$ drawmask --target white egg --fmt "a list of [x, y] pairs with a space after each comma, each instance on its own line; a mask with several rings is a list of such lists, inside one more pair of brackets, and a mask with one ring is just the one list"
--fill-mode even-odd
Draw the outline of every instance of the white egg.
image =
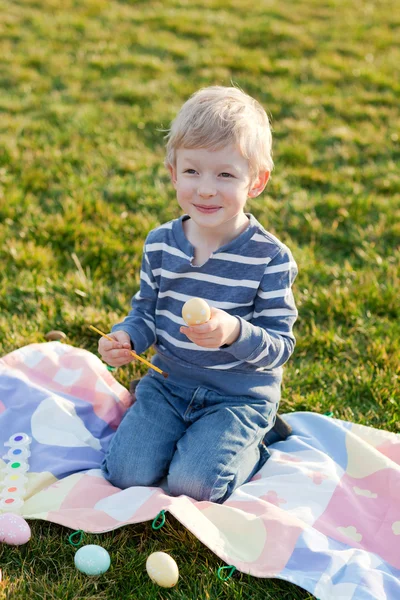
[[193, 325], [206, 323], [210, 318], [211, 314], [210, 308], [206, 301], [200, 298], [192, 298], [183, 305], [182, 312], [182, 316], [185, 321], [189, 326]]
[[146, 569], [149, 576], [152, 581], [161, 587], [170, 588], [176, 585], [179, 577], [179, 572], [178, 567], [174, 559], [166, 553], [162, 552], [155, 552], [148, 557], [146, 563]]

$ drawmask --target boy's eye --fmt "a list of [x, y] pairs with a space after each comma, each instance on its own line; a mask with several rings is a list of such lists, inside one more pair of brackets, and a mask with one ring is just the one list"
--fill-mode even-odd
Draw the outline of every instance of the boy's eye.
[[235, 177], [231, 174], [226, 172], [222, 172], [220, 175], [224, 178], [230, 178]]
[[190, 174], [194, 174], [197, 172], [193, 169], [187, 169], [183, 172], [186, 173]]

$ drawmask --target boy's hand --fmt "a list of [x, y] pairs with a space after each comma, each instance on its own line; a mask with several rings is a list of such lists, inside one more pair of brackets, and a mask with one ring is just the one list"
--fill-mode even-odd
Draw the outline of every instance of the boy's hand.
[[103, 361], [113, 367], [119, 367], [127, 364], [136, 359], [130, 354], [131, 348], [130, 337], [125, 331], [118, 331], [107, 335], [112, 338], [113, 338], [114, 342], [102, 337], [100, 339], [98, 345], [98, 351], [101, 356]]
[[230, 345], [238, 338], [240, 331], [240, 323], [237, 318], [222, 310], [211, 307], [211, 316], [208, 322], [200, 325], [195, 325], [187, 327], [182, 326], [179, 331], [184, 334], [193, 342], [199, 346], [210, 348], [217, 348], [226, 344]]

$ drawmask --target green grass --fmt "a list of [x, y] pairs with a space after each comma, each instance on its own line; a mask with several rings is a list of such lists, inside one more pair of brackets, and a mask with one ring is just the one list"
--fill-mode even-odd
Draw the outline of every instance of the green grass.
[[[0, 355], [43, 338], [49, 329], [65, 330], [69, 343], [96, 352], [97, 338], [86, 327], [90, 322], [106, 330], [125, 313], [138, 283], [142, 244], [149, 229], [180, 214], [163, 165], [163, 132], [186, 97], [201, 86], [234, 82], [262, 102], [273, 119], [275, 168], [266, 192], [248, 207], [264, 225], [290, 246], [300, 267], [295, 289], [300, 316], [296, 329], [298, 345], [285, 373], [282, 410], [333, 411], [336, 417], [394, 431], [399, 431], [399, 365], [400, 133], [399, 97], [400, 19], [396, 0], [356, 3], [345, 0], [260, 0], [127, 1], [85, 0], [0, 0], [0, 332]], [[122, 599], [127, 598], [236, 599], [309, 599], [309, 594], [285, 582], [257, 579], [240, 573], [224, 584], [215, 577], [220, 561], [169, 515], [167, 526], [155, 535], [149, 523], [131, 526], [99, 537], [86, 535], [85, 542], [98, 541], [112, 552], [112, 570], [96, 581], [74, 571], [73, 548], [67, 544], [68, 530], [49, 523], [33, 522], [33, 539], [25, 548], [0, 548], [0, 563], [5, 581], [0, 598]], [[148, 580], [144, 570], [145, 558], [154, 550], [168, 550], [178, 561], [182, 576], [177, 590], [159, 592]], [[123, 385], [144, 371], [137, 363], [116, 373]]]

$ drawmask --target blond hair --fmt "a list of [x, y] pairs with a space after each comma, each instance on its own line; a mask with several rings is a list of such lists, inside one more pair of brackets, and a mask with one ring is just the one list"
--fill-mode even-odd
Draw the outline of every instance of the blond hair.
[[173, 121], [167, 135], [166, 156], [165, 165], [176, 166], [176, 150], [180, 148], [203, 148], [217, 150], [231, 144], [238, 146], [244, 158], [248, 159], [251, 172], [255, 178], [263, 170], [271, 171], [273, 167], [272, 152], [272, 136], [268, 116], [259, 102], [236, 87], [211, 86], [199, 90], [186, 101]]

